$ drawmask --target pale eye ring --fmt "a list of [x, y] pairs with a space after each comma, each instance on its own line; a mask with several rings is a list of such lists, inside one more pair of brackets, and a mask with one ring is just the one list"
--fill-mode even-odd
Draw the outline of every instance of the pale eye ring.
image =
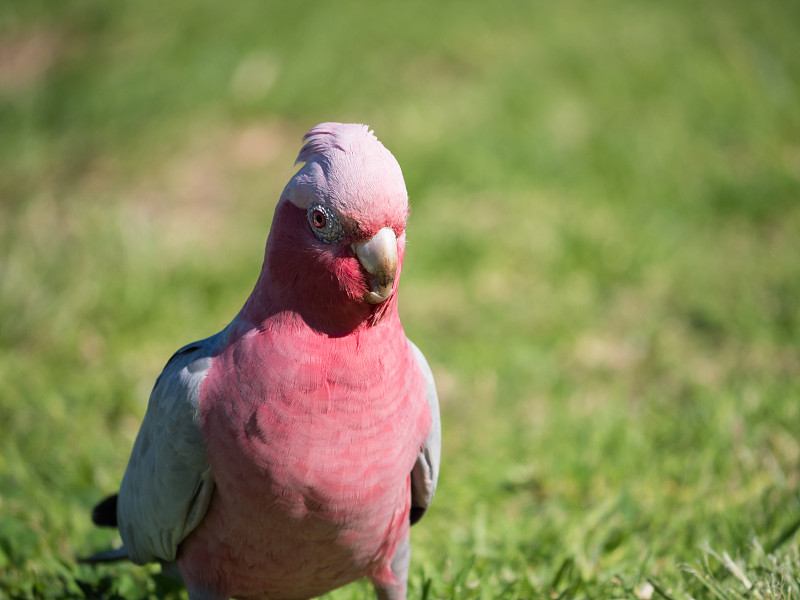
[[318, 203], [310, 205], [307, 211], [307, 218], [315, 237], [324, 243], [332, 243], [340, 241], [344, 236], [344, 230], [336, 214], [330, 208]]

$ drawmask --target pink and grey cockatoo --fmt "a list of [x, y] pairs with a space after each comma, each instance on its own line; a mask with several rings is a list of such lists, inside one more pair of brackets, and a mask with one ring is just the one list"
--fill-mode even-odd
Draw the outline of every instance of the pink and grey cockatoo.
[[192, 600], [229, 598], [306, 599], [364, 577], [370, 578], [380, 599], [405, 599], [410, 555], [409, 528], [428, 509], [437, 486], [441, 441], [438, 403], [432, 374], [421, 352], [406, 336], [398, 316], [397, 287], [404, 256], [408, 200], [401, 169], [392, 155], [364, 125], [324, 123], [309, 131], [297, 160], [305, 164], [287, 184], [276, 207], [261, 272], [254, 289], [237, 316], [221, 333], [182, 348], [171, 358], [157, 380], [119, 492], [95, 507], [94, 522], [118, 527], [125, 548], [106, 557], [125, 555], [137, 563], [160, 562], [166, 572], [183, 578]]

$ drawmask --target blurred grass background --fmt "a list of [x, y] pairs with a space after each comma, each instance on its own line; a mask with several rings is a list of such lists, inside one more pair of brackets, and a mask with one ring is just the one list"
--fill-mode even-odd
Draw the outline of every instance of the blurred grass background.
[[[89, 569], [74, 560], [116, 542], [113, 534], [90, 527], [91, 505], [118, 486], [155, 377], [176, 347], [220, 330], [240, 308], [258, 274], [273, 206], [290, 174], [303, 132], [324, 119], [368, 123], [403, 166], [412, 204], [400, 305], [406, 330], [428, 356], [438, 381], [444, 417], [444, 463], [435, 506], [414, 533], [410, 598], [631, 597], [797, 598], [800, 594], [800, 439], [800, 5], [796, 2], [502, 2], [304, 3], [134, 2], [7, 0], [0, 13], [0, 598], [180, 597], [183, 592], [150, 570], [124, 565]], [[370, 586], [358, 584], [332, 594], [332, 599], [371, 598]]]

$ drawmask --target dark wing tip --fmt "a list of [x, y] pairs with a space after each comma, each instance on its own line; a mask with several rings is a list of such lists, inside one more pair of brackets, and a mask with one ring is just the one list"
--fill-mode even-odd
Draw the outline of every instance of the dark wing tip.
[[427, 509], [420, 507], [416, 506], [412, 506], [410, 510], [410, 525], [416, 524], [422, 517], [425, 513]]
[[117, 505], [118, 495], [115, 494], [104, 499], [93, 508], [91, 517], [94, 524], [105, 527], [118, 527], [117, 516]]
[[127, 551], [123, 546], [121, 548], [103, 551], [88, 557], [78, 559], [78, 562], [84, 564], [95, 564], [115, 562], [129, 559]]

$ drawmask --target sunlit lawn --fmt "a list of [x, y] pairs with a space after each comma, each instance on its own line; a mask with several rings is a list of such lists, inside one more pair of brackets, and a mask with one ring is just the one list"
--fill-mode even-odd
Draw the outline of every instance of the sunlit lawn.
[[[444, 410], [444, 463], [434, 508], [414, 530], [410, 598], [796, 598], [800, 596], [800, 69], [799, 6], [786, 2], [636, 3], [282, 3], [39, 1], [14, 0], [0, 7], [0, 598], [179, 597], [181, 588], [145, 569], [123, 564], [90, 569], [75, 559], [120, 542], [112, 532], [93, 529], [88, 514], [94, 502], [117, 489], [155, 377], [176, 347], [218, 331], [235, 315], [255, 282], [274, 204], [290, 174], [303, 132], [322, 120], [367, 122], [402, 164], [413, 207], [400, 297], [404, 326], [433, 365]], [[372, 597], [370, 586], [358, 584], [331, 594], [339, 599]]]

